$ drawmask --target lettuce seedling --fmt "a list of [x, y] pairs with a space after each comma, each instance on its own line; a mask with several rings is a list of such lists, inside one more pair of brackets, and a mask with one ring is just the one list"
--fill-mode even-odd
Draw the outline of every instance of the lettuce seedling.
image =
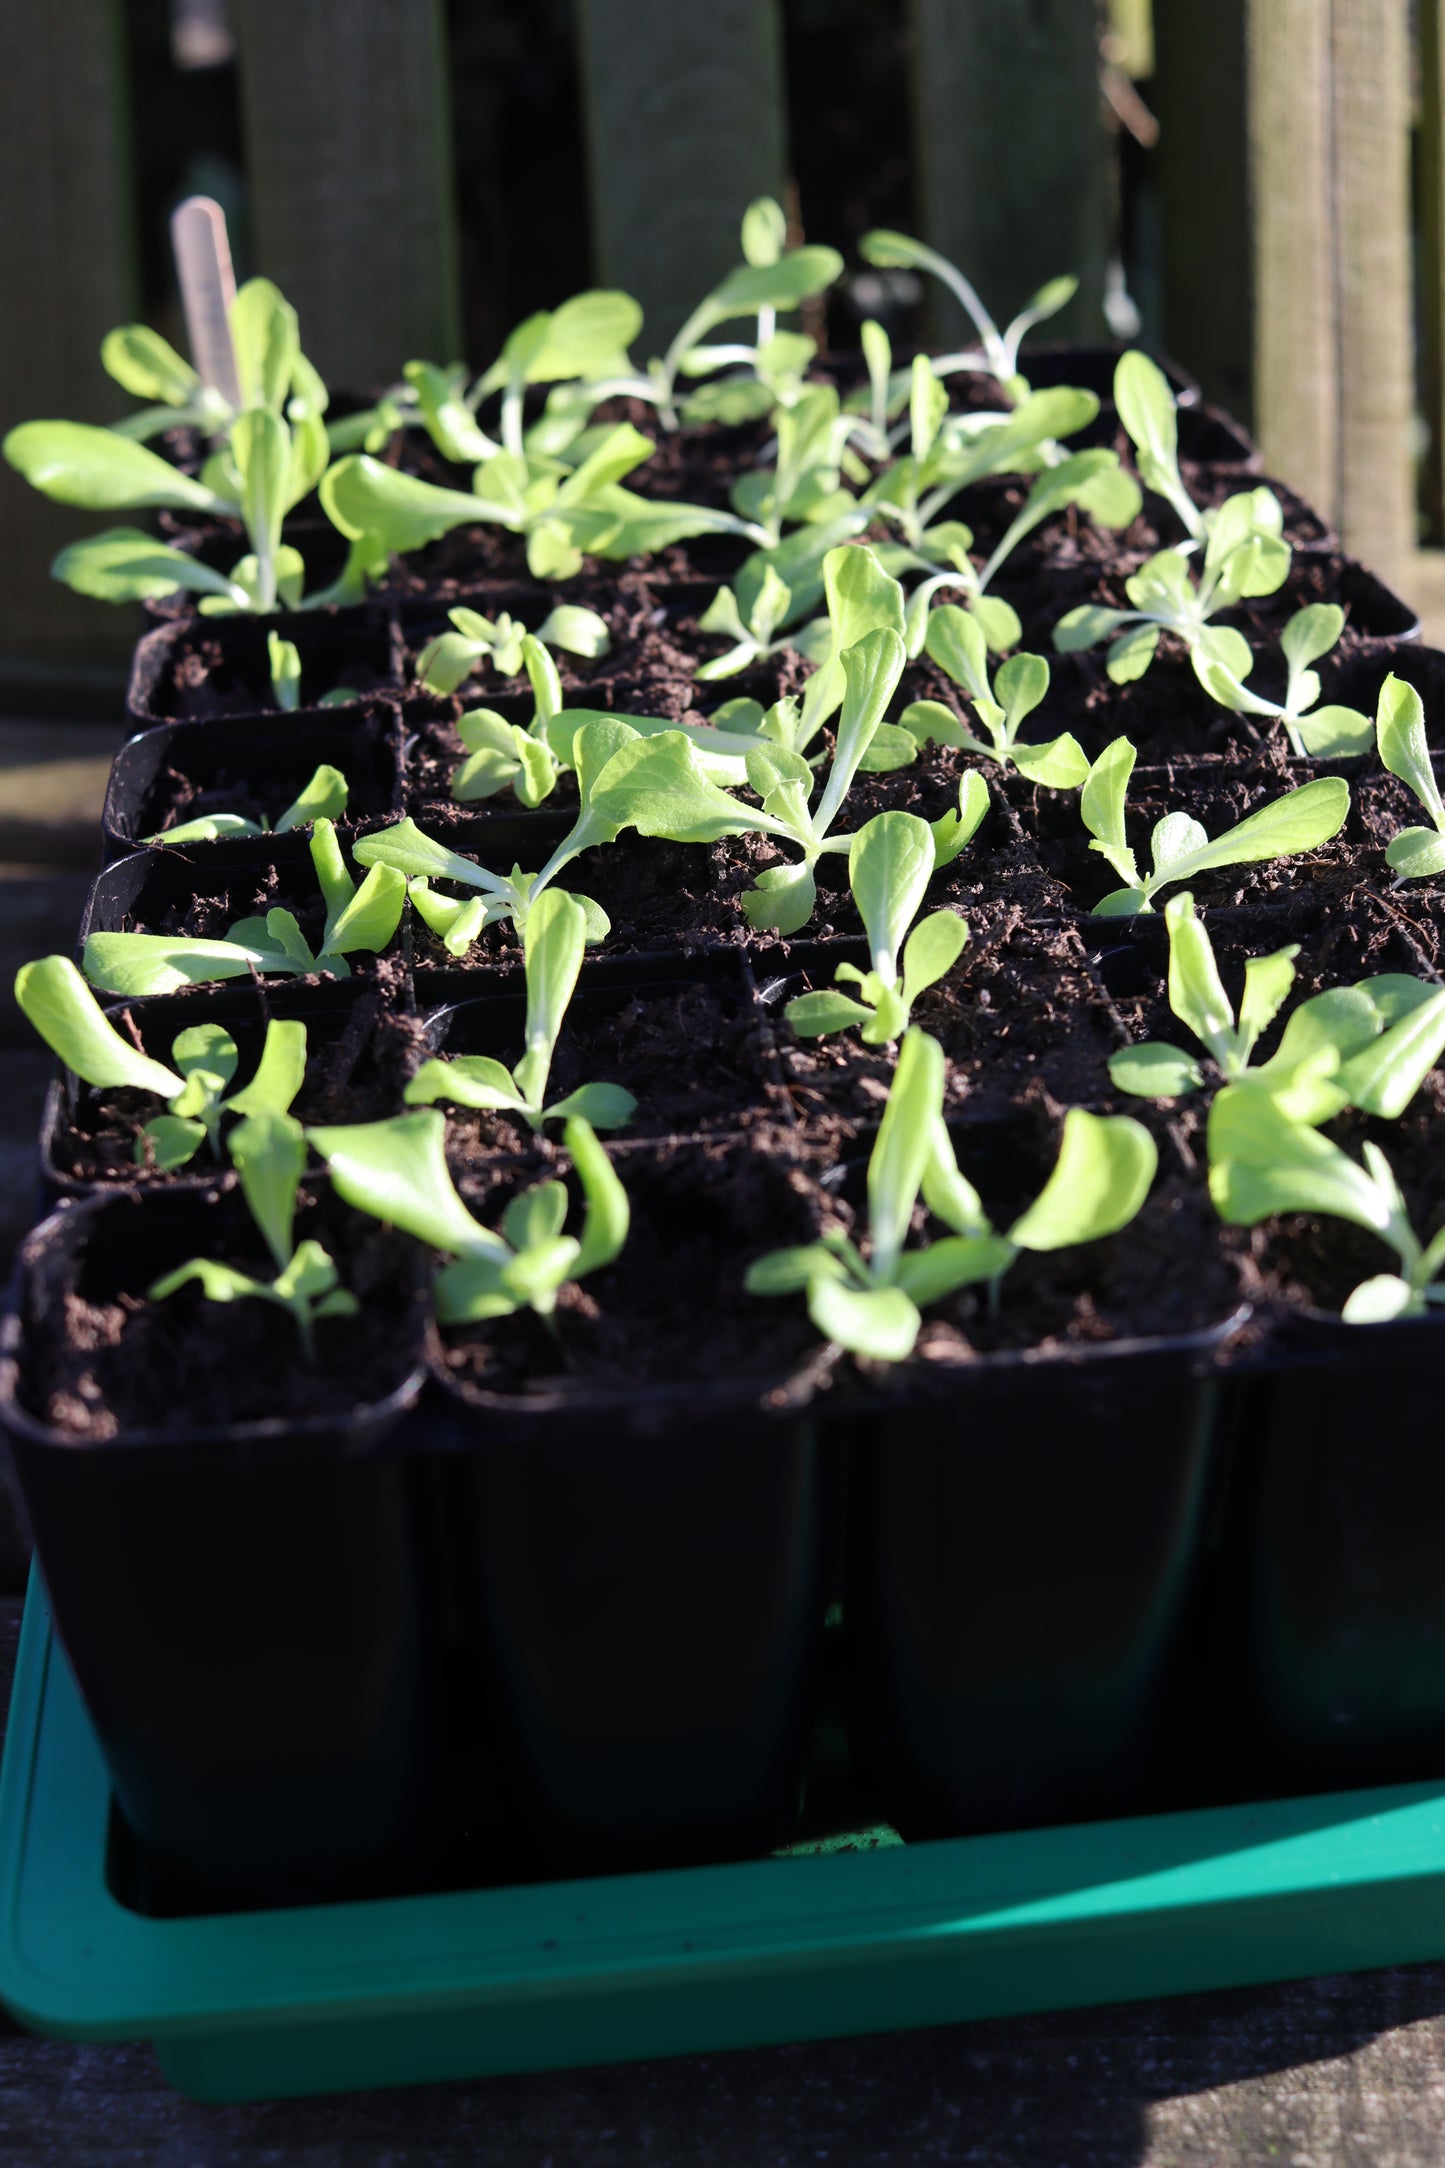
[[1323, 845], [1340, 832], [1351, 802], [1348, 786], [1340, 777], [1321, 778], [1282, 794], [1212, 841], [1200, 823], [1184, 813], [1169, 813], [1156, 822], [1151, 837], [1152, 871], [1141, 873], [1125, 829], [1126, 793], [1137, 755], [1133, 744], [1124, 737], [1113, 740], [1090, 767], [1079, 798], [1082, 818], [1092, 837], [1089, 848], [1103, 856], [1127, 884], [1092, 907], [1096, 916], [1126, 916], [1153, 910], [1155, 897], [1167, 886], [1190, 879], [1207, 870], [1290, 857]]
[[[1123, 583], [1133, 609], [1121, 610], [1086, 604], [1067, 612], [1054, 628], [1053, 643], [1059, 653], [1081, 652], [1108, 640], [1107, 675], [1121, 685], [1143, 677], [1153, 659], [1162, 631], [1176, 634], [1191, 650], [1210, 630], [1210, 619], [1244, 599], [1276, 594], [1289, 573], [1292, 552], [1279, 533], [1283, 521], [1278, 502], [1266, 488], [1230, 496], [1211, 518], [1199, 580], [1193, 578], [1186, 557], [1174, 548], [1157, 553]], [[1215, 647], [1212, 651], [1228, 658], [1238, 650]]]
[[436, 637], [423, 648], [416, 661], [416, 678], [424, 688], [443, 697], [454, 693], [469, 677], [490, 663], [500, 677], [511, 678], [521, 674], [526, 660], [525, 641], [533, 637], [540, 645], [590, 659], [605, 657], [612, 645], [607, 624], [597, 613], [579, 606], [563, 604], [552, 608], [533, 636], [505, 611], [492, 620], [473, 610], [459, 607], [447, 612], [452, 630]]
[[[586, 383], [585, 390], [594, 405], [610, 397], [632, 397], [653, 404], [665, 429], [675, 430], [684, 418], [737, 421], [768, 410], [779, 375], [792, 390], [813, 350], [810, 341], [804, 353], [796, 336], [776, 333], [776, 314], [795, 309], [833, 284], [844, 268], [838, 251], [824, 246], [782, 247], [787, 224], [778, 205], [762, 198], [745, 213], [742, 242], [745, 261], [728, 274], [687, 317], [662, 357], [650, 360], [644, 371], [631, 370]], [[747, 378], [764, 384], [769, 397], [759, 402], [747, 395], [747, 384], [730, 379], [711, 400], [680, 400], [678, 377], [697, 377], [734, 363], [743, 363]], [[709, 334], [721, 325], [750, 315], [756, 319], [756, 336], [752, 343], [704, 344]]]
[[[1206, 1049], [1224, 1083], [1267, 1093], [1291, 1119], [1316, 1124], [1351, 1106], [1387, 1119], [1399, 1117], [1445, 1048], [1445, 990], [1405, 974], [1385, 974], [1314, 996], [1299, 1005], [1288, 1018], [1279, 1046], [1270, 1060], [1252, 1066], [1254, 1047], [1281, 1009], [1293, 985], [1298, 944], [1246, 961], [1243, 995], [1237, 1017], [1224, 989], [1208, 932], [1195, 914], [1192, 896], [1186, 891], [1170, 899], [1164, 910], [1170, 945], [1168, 997], [1171, 1010]], [[1184, 1097], [1202, 1087], [1205, 1073], [1189, 1051], [1164, 1042], [1143, 1042], [1112, 1055], [1108, 1067], [1115, 1086], [1134, 1095], [1153, 1098]]]
[[810, 628], [784, 631], [792, 612], [792, 592], [769, 563], [745, 616], [736, 592], [730, 587], [722, 586], [697, 624], [700, 632], [724, 637], [734, 643], [725, 653], [698, 666], [694, 674], [700, 682], [721, 680], [764, 662], [789, 648], [809, 653], [809, 642], [815, 641], [822, 629], [816, 620]]
[[577, 1115], [569, 1119], [563, 1136], [586, 1201], [580, 1238], [563, 1234], [569, 1200], [563, 1184], [552, 1180], [524, 1193], [507, 1207], [500, 1234], [483, 1227], [467, 1209], [456, 1190], [445, 1162], [445, 1116], [430, 1109], [368, 1125], [311, 1129], [309, 1139], [329, 1168], [336, 1192], [352, 1206], [411, 1235], [455, 1260], [442, 1268], [434, 1284], [434, 1310], [441, 1325], [457, 1325], [506, 1316], [528, 1307], [550, 1322], [562, 1287], [615, 1260], [625, 1244], [630, 1218], [626, 1192], [588, 1122]]
[[[831, 833], [850, 788], [871, 747], [906, 662], [902, 639], [890, 628], [878, 628], [847, 648], [840, 657], [845, 687], [828, 778], [816, 807], [809, 803], [814, 777], [806, 758], [782, 745], [760, 743], [747, 757], [747, 780], [762, 802], [762, 820], [750, 822], [801, 850], [801, 861], [765, 869], [742, 901], [750, 925], [786, 936], [799, 932], [811, 917], [816, 899], [815, 867], [820, 856], [851, 850], [851, 839]], [[945, 815], [932, 832], [937, 863], [946, 864], [966, 846], [987, 809], [987, 793], [972, 788], [980, 779], [966, 775], [961, 783], [959, 812]]]
[[1145, 486], [1164, 498], [1175, 512], [1192, 543], [1203, 541], [1209, 516], [1195, 504], [1184, 486], [1178, 463], [1177, 402], [1163, 370], [1145, 354], [1134, 349], [1120, 357], [1114, 375], [1114, 396], [1120, 419], [1135, 448], [1136, 460]]
[[22, 966], [14, 980], [17, 1003], [38, 1034], [74, 1075], [98, 1090], [130, 1088], [159, 1096], [169, 1111], [148, 1121], [135, 1144], [135, 1161], [168, 1172], [189, 1162], [204, 1141], [218, 1157], [222, 1116], [288, 1111], [304, 1077], [307, 1035], [303, 1022], [270, 1019], [254, 1077], [241, 1091], [227, 1093], [240, 1059], [234, 1040], [220, 1025], [203, 1024], [180, 1031], [171, 1047], [174, 1070], [144, 1054], [114, 1027], [70, 959], [54, 954]]
[[349, 789], [345, 776], [332, 765], [320, 764], [295, 800], [281, 814], [273, 825], [263, 817], [259, 821], [223, 812], [207, 814], [139, 839], [142, 843], [152, 846], [175, 845], [238, 837], [257, 837], [269, 833], [282, 834], [322, 818], [334, 822], [345, 810]]
[[1321, 690], [1320, 678], [1310, 665], [1336, 646], [1346, 617], [1338, 605], [1314, 604], [1297, 611], [1282, 630], [1280, 644], [1288, 669], [1284, 703], [1273, 702], [1249, 690], [1244, 683], [1254, 660], [1246, 640], [1236, 630], [1220, 627], [1205, 632], [1193, 645], [1192, 660], [1197, 679], [1214, 700], [1231, 711], [1281, 722], [1296, 757], [1345, 758], [1369, 751], [1375, 731], [1369, 717], [1345, 705], [1316, 706]]
[[[402, 382], [388, 388], [374, 407], [331, 425], [332, 452], [382, 452], [397, 428], [423, 426], [442, 457], [456, 464], [477, 464], [505, 449], [520, 454], [533, 444], [544, 453], [567, 449], [581, 431], [595, 400], [583, 399], [558, 431], [553, 411], [525, 432], [521, 425], [526, 387], [546, 383], [566, 387], [579, 378], [612, 374], [627, 368], [626, 349], [641, 327], [642, 312], [633, 298], [621, 292], [594, 290], [575, 295], [550, 312], [539, 312], [518, 325], [489, 369], [469, 383], [470, 372], [459, 362], [444, 368], [423, 359], [406, 363]], [[476, 416], [485, 398], [502, 393], [501, 440], [482, 428]]]
[[231, 322], [244, 403], [197, 479], [186, 475], [138, 441], [109, 429], [64, 422], [22, 423], [3, 440], [6, 459], [35, 487], [53, 500], [95, 510], [160, 508], [235, 519], [244, 525], [251, 549], [226, 575], [137, 528], [119, 528], [68, 546], [51, 566], [55, 576], [82, 593], [117, 603], [153, 598], [183, 589], [197, 593], [206, 613], [252, 612], [299, 606], [304, 568], [298, 552], [280, 543], [282, 518], [321, 480], [330, 457], [324, 421], [326, 389], [300, 353], [294, 312], [267, 281], [250, 281], [238, 296]]
[[348, 571], [370, 582], [384, 578], [391, 556], [407, 554], [466, 524], [494, 524], [525, 538], [529, 570], [539, 580], [564, 580], [580, 572], [584, 553], [617, 560], [655, 551], [675, 541], [707, 533], [731, 533], [762, 544], [770, 540], [764, 529], [719, 509], [646, 499], [621, 486], [624, 478], [653, 453], [653, 442], [626, 423], [606, 431], [581, 464], [569, 471], [560, 461], [502, 452], [476, 466], [471, 493], [438, 487], [362, 454], [339, 459], [322, 480], [321, 499], [328, 516], [352, 545]]
[[932, 742], [958, 747], [1017, 770], [1027, 780], [1050, 789], [1079, 788], [1089, 771], [1089, 761], [1070, 732], [1041, 744], [1021, 744], [1017, 735], [1024, 721], [1040, 706], [1048, 691], [1051, 671], [1042, 657], [1018, 653], [1001, 664], [990, 685], [986, 636], [978, 619], [954, 605], [940, 605], [929, 612], [925, 645], [929, 657], [968, 695], [979, 721], [988, 734], [987, 742], [973, 734], [948, 707], [932, 699], [910, 703], [899, 722], [922, 745]]
[[[1059, 1157], [1044, 1190], [1003, 1236], [994, 1231], [972, 1186], [959, 1169], [943, 1118], [945, 1062], [941, 1046], [915, 1026], [902, 1040], [895, 1076], [868, 1168], [869, 1247], [866, 1258], [841, 1230], [828, 1231], [817, 1243], [772, 1253], [749, 1268], [745, 1284], [751, 1293], [776, 1295], [806, 1292], [810, 1317], [821, 1334], [856, 1354], [884, 1362], [904, 1361], [916, 1345], [923, 1307], [969, 1284], [989, 1283], [992, 1291], [1022, 1251], [1066, 1248], [1117, 1232], [1134, 1218], [1150, 1189], [1158, 1158], [1150, 1134], [1129, 1117], [1097, 1117], [1077, 1108], [1066, 1114]], [[905, 1248], [919, 1196], [952, 1233], [921, 1248]]]
[[[705, 742], [712, 733], [700, 725], [691, 733], [658, 720], [644, 733], [623, 717], [562, 712], [549, 727], [577, 725], [569, 750], [578, 780], [580, 806], [574, 825], [538, 874], [492, 872], [424, 834], [409, 818], [359, 841], [353, 849], [358, 863], [391, 866], [408, 877], [413, 904], [453, 954], [464, 954], [485, 927], [508, 918], [522, 932], [531, 906], [569, 862], [586, 849], [614, 841], [624, 829], [676, 843], [709, 843], [734, 834], [765, 833], [801, 848], [803, 864], [773, 869], [743, 901], [753, 923], [793, 932], [807, 921], [815, 901], [812, 866], [823, 852], [847, 850], [848, 840], [829, 833], [902, 669], [902, 644], [895, 633], [871, 633], [844, 657], [849, 688], [829, 778], [816, 810], [807, 803], [814, 776], [806, 761], [781, 746], [743, 741], [745, 775], [764, 803], [756, 809], [731, 796], [707, 771]], [[961, 792], [961, 812], [945, 814], [936, 825], [940, 864], [963, 848], [969, 799]], [[440, 878], [479, 891], [465, 904], [434, 894], [429, 883]], [[602, 939], [609, 928], [604, 914], [586, 897], [590, 939]]]
[[297, 314], [270, 280], [254, 277], [240, 287], [228, 315], [241, 404], [234, 408], [215, 385], [204, 384], [197, 372], [161, 335], [145, 325], [129, 324], [110, 331], [101, 344], [101, 361], [109, 376], [134, 396], [154, 403], [111, 426], [115, 434], [141, 442], [175, 427], [193, 427], [212, 441], [222, 439], [239, 412], [260, 404], [291, 420], [324, 414], [329, 396], [323, 382], [300, 349]]
[[[763, 529], [770, 547], [782, 540], [784, 524], [821, 523], [852, 510], [856, 500], [841, 484], [847, 441], [853, 426], [834, 387], [812, 385], [776, 413], [776, 458], [773, 467], [756, 466], [742, 473], [729, 490], [734, 511]], [[858, 478], [866, 478], [867, 469], [855, 461]]]
[[382, 951], [395, 934], [406, 899], [406, 881], [386, 865], [374, 865], [358, 888], [347, 872], [332, 820], [316, 819], [310, 841], [310, 853], [327, 909], [321, 947], [313, 955], [292, 912], [280, 907], [235, 922], [221, 938], [203, 938], [127, 932], [94, 932], [87, 937], [81, 963], [91, 984], [129, 998], [172, 992], [185, 985], [262, 973], [349, 977], [348, 954]]
[[[902, 810], [878, 814], [851, 838], [848, 881], [868, 937], [872, 967], [866, 974], [847, 962], [836, 967], [835, 980], [856, 986], [857, 997], [827, 989], [800, 995], [787, 1004], [786, 1018], [800, 1037], [822, 1036], [860, 1023], [863, 1043], [881, 1046], [899, 1038], [908, 1025], [915, 1000], [952, 969], [968, 939], [967, 923], [949, 909], [938, 910], [912, 925], [938, 861], [936, 839], [928, 823]], [[983, 798], [972, 828], [987, 808], [987, 789], [975, 772], [971, 778], [974, 796]]]
[[295, 1201], [306, 1158], [305, 1135], [300, 1124], [281, 1111], [255, 1112], [231, 1134], [230, 1151], [248, 1207], [277, 1266], [277, 1276], [267, 1283], [219, 1261], [193, 1258], [156, 1281], [147, 1291], [149, 1300], [160, 1302], [195, 1280], [208, 1300], [222, 1303], [251, 1298], [269, 1301], [288, 1311], [297, 1326], [307, 1360], [315, 1359], [315, 1324], [322, 1319], [359, 1315], [357, 1298], [339, 1285], [339, 1273], [324, 1247], [313, 1239], [294, 1244]]
[[435, 1057], [424, 1062], [403, 1093], [407, 1105], [432, 1105], [440, 1101], [473, 1108], [516, 1113], [536, 1132], [548, 1121], [582, 1116], [596, 1128], [610, 1130], [626, 1126], [637, 1109], [635, 1097], [619, 1085], [589, 1082], [548, 1106], [546, 1092], [556, 1046], [577, 982], [586, 942], [587, 920], [584, 906], [564, 891], [552, 889], [543, 894], [529, 910], [524, 931], [524, 961], [526, 992], [525, 1053], [513, 1071], [488, 1056]]
[[1392, 673], [1384, 681], [1377, 706], [1376, 731], [1379, 756], [1385, 768], [1406, 784], [1429, 815], [1433, 826], [1403, 829], [1390, 841], [1385, 858], [1396, 875], [1396, 887], [1408, 880], [1432, 877], [1445, 870], [1445, 807], [1434, 774], [1426, 734], [1423, 705], [1418, 691]]
[[547, 725], [563, 708], [561, 679], [553, 657], [540, 638], [526, 633], [521, 640], [521, 662], [533, 691], [534, 713], [528, 726], [513, 724], [495, 710], [481, 708], [468, 711], [457, 720], [457, 731], [468, 756], [453, 775], [452, 798], [463, 803], [485, 800], [510, 787], [521, 804], [533, 809], [552, 793], [562, 764], [547, 740]]
[[1101, 525], [1126, 526], [1137, 510], [1137, 487], [1123, 471], [1113, 450], [1094, 448], [1072, 453], [1038, 475], [1022, 507], [981, 569], [974, 565], [970, 553], [972, 532], [958, 521], [931, 527], [908, 549], [879, 552], [890, 570], [921, 569], [930, 575], [910, 595], [908, 619], [910, 654], [922, 652], [928, 614], [934, 595], [945, 587], [960, 592], [967, 608], [978, 617], [990, 647], [996, 651], [1015, 646], [1021, 637], [1021, 624], [1012, 606], [988, 590], [1018, 545], [1046, 519], [1074, 504], [1084, 507]]
[[1345, 1321], [1366, 1324], [1426, 1314], [1429, 1305], [1445, 1302], [1445, 1286], [1437, 1277], [1445, 1267], [1445, 1227], [1425, 1246], [1414, 1233], [1405, 1199], [1384, 1153], [1372, 1141], [1362, 1144], [1363, 1166], [1317, 1129], [1292, 1121], [1269, 1096], [1233, 1086], [1218, 1093], [1211, 1108], [1208, 1135], [1211, 1195], [1225, 1224], [1251, 1227], [1285, 1213], [1311, 1213], [1344, 1219], [1378, 1236], [1395, 1254], [1400, 1270], [1372, 1277], [1355, 1287], [1342, 1308]]
[[1018, 372], [1019, 347], [1030, 329], [1064, 308], [1077, 290], [1077, 278], [1062, 275], [1047, 282], [1001, 333], [971, 283], [959, 269], [931, 247], [895, 231], [875, 228], [863, 236], [858, 246], [865, 261], [874, 267], [926, 271], [939, 279], [957, 299], [979, 335], [980, 351], [946, 357], [934, 366], [942, 373], [983, 365], [988, 369], [1011, 395], [1023, 396], [1029, 388]]

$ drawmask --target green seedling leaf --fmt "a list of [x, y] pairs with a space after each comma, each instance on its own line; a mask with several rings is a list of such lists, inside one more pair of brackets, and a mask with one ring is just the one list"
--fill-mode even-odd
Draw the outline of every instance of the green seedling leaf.
[[1199, 1064], [1183, 1050], [1162, 1042], [1144, 1042], [1115, 1053], [1109, 1058], [1108, 1069], [1112, 1081], [1117, 1088], [1133, 1095], [1149, 1098], [1169, 1098], [1186, 1096], [1203, 1086], [1204, 1076]]
[[52, 560], [51, 573], [58, 581], [91, 598], [117, 603], [154, 599], [182, 590], [222, 598], [234, 607], [250, 607], [246, 595], [233, 580], [138, 529], [116, 528], [67, 546]]
[[183, 1078], [130, 1044], [105, 1017], [91, 990], [68, 957], [53, 954], [20, 967], [15, 980], [15, 997], [27, 1020], [72, 1073], [98, 1089], [129, 1088], [153, 1092], [169, 1102], [182, 1090]]
[[111, 330], [101, 344], [101, 362], [107, 373], [133, 396], [171, 407], [185, 407], [201, 393], [201, 381], [195, 370], [160, 334], [141, 324], [130, 324]]
[[229, 1110], [239, 1115], [288, 1114], [304, 1080], [307, 1050], [306, 1026], [301, 1021], [272, 1018], [268, 1022], [260, 1060], [251, 1082], [225, 1102]]
[[349, 793], [346, 777], [332, 765], [320, 764], [299, 795], [277, 820], [275, 832], [279, 834], [315, 822], [333, 822], [344, 813]]
[[1075, 1107], [1066, 1114], [1059, 1157], [1045, 1189], [1009, 1231], [1008, 1241], [1020, 1249], [1046, 1251], [1091, 1241], [1119, 1231], [1135, 1217], [1151, 1187], [1157, 1168], [1157, 1149], [1150, 1133], [1128, 1116], [1097, 1116]]
[[234, 515], [236, 503], [181, 472], [169, 462], [142, 445], [107, 429], [78, 423], [37, 421], [18, 425], [3, 440], [5, 459], [35, 488], [54, 501], [93, 510], [159, 508]]
[[913, 1351], [921, 1325], [919, 1309], [899, 1285], [859, 1288], [819, 1274], [808, 1286], [808, 1311], [817, 1330], [827, 1340], [865, 1358], [890, 1363], [905, 1360]]
[[891, 1281], [902, 1251], [932, 1148], [932, 1125], [943, 1106], [945, 1065], [941, 1046], [924, 1033], [912, 1027], [903, 1035], [892, 1087], [868, 1170], [868, 1193], [873, 1275], [881, 1282]]
[[171, 1173], [190, 1163], [208, 1136], [204, 1122], [166, 1114], [154, 1117], [145, 1124], [133, 1147], [133, 1160], [138, 1166], [147, 1167], [158, 1173]]
[[[1438, 834], [1445, 835], [1445, 806], [1434, 776], [1426, 734], [1423, 704], [1416, 689], [1392, 674], [1386, 678], [1379, 697], [1376, 720], [1378, 750], [1383, 766], [1405, 783], [1429, 815]], [[1410, 830], [1406, 834], [1419, 835], [1419, 830]]]
[[231, 1134], [230, 1150], [249, 1209], [266, 1241], [279, 1270], [284, 1270], [292, 1256], [295, 1201], [306, 1158], [305, 1136], [300, 1124], [283, 1112], [269, 1111], [250, 1114]]
[[500, 1265], [509, 1261], [508, 1246], [473, 1218], [457, 1194], [445, 1161], [446, 1118], [433, 1108], [368, 1124], [309, 1129], [307, 1137], [330, 1171], [334, 1187], [345, 1202], [449, 1255], [485, 1257]]
[[293, 712], [300, 706], [300, 655], [295, 645], [280, 638], [273, 630], [267, 634], [268, 659], [272, 692], [277, 707], [284, 712]]

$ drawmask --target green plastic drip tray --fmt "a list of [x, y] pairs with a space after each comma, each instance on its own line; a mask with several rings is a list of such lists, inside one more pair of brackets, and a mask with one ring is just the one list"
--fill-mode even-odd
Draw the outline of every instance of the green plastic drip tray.
[[240, 2100], [584, 2064], [928, 2024], [1420, 1960], [1445, 1952], [1445, 1782], [924, 1844], [783, 1856], [742, 1864], [207, 1918], [149, 1919], [120, 1905], [103, 1878], [110, 1796], [100, 1752], [50, 1625], [42, 1587], [32, 1582], [20, 1647], [0, 1792], [0, 1997], [23, 2024], [66, 2039], [151, 2041], [170, 2081], [200, 2100]]

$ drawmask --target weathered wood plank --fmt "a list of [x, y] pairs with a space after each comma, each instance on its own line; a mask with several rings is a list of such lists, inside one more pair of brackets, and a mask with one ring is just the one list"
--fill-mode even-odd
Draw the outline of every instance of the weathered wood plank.
[[[45, 5], [0, 8], [0, 202], [0, 293], [4, 293], [5, 327], [0, 342], [0, 430], [32, 417], [109, 421], [129, 403], [100, 367], [99, 348], [104, 332], [135, 313], [132, 205], [121, 16], [118, 0], [47, 0]], [[100, 656], [123, 651], [138, 631], [138, 618], [72, 594], [49, 577], [50, 559], [68, 540], [113, 521], [50, 504], [0, 462], [0, 651]]]
[[253, 222], [251, 268], [272, 277], [299, 310], [304, 349], [331, 384], [357, 386], [394, 380], [405, 360], [419, 356], [445, 363], [459, 357], [458, 271], [442, 0], [314, 0], [300, 9], [288, 0], [234, 0]]
[[1424, 416], [1430, 432], [1422, 479], [1422, 495], [1429, 522], [1429, 540], [1437, 546], [1445, 535], [1445, 0], [1418, 0], [1419, 130], [1417, 135], [1419, 171], [1417, 250], [1418, 260], [1421, 395]]
[[1155, 18], [1155, 71], [1148, 92], [1160, 124], [1158, 167], [1163, 230], [1163, 331], [1165, 346], [1198, 377], [1205, 395], [1251, 426], [1253, 386], [1245, 88], [1245, 0], [1171, 0]]
[[1339, 358], [1339, 525], [1347, 547], [1389, 578], [1402, 575], [1415, 541], [1413, 466], [1410, 429], [1415, 399], [1412, 344], [1409, 18], [1407, 0], [1333, 0], [1331, 15]]
[[740, 260], [738, 227], [747, 203], [762, 195], [782, 196], [785, 170], [781, 35], [777, 0], [711, 0], [708, 6], [676, 6], [672, 0], [581, 0], [577, 10], [597, 280], [633, 293], [645, 311], [647, 350], [660, 350], [703, 294]]
[[1254, 424], [1269, 469], [1289, 481], [1332, 521], [1339, 513], [1339, 354], [1333, 199], [1332, 60], [1329, 11], [1314, 0], [1248, 0], [1247, 85], [1254, 316]]
[[[1102, 311], [1109, 246], [1111, 153], [1099, 89], [1099, 18], [1089, 0], [1031, 0], [1029, 5], [998, 5], [996, 0], [912, 0], [914, 145], [925, 238], [966, 273], [997, 322], [1005, 323], [1048, 278], [1070, 271], [1080, 278], [1075, 302], [1040, 335], [1098, 337], [1105, 329]], [[941, 338], [950, 345], [965, 334], [965, 320], [949, 296], [929, 292]]]

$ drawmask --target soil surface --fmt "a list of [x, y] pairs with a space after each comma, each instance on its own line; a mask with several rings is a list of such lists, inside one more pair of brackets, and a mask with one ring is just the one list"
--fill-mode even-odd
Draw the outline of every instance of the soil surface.
[[[69, 1437], [97, 1442], [140, 1429], [182, 1433], [268, 1419], [344, 1418], [398, 1390], [412, 1372], [419, 1355], [416, 1258], [412, 1247], [329, 1197], [304, 1195], [297, 1200], [296, 1239], [319, 1239], [362, 1306], [359, 1316], [317, 1321], [314, 1362], [305, 1360], [295, 1323], [279, 1306], [262, 1300], [210, 1303], [193, 1282], [161, 1302], [146, 1299], [152, 1281], [196, 1255], [197, 1213], [169, 1222], [170, 1202], [159, 1198], [136, 1204], [136, 1225], [111, 1232], [104, 1260], [88, 1255], [78, 1275], [63, 1271], [45, 1291], [45, 1309], [26, 1332], [22, 1398], [28, 1409]], [[218, 1195], [205, 1217], [206, 1255], [269, 1282], [276, 1270], [237, 1194]]]
[[[443, 1334], [445, 1368], [454, 1380], [489, 1393], [543, 1392], [573, 1398], [652, 1385], [748, 1381], [761, 1393], [781, 1384], [816, 1352], [816, 1337], [796, 1301], [748, 1295], [742, 1283], [749, 1263], [772, 1249], [811, 1240], [835, 1216], [808, 1160], [774, 1139], [769, 1148], [698, 1141], [631, 1151], [619, 1162], [632, 1214], [627, 1246], [616, 1263], [563, 1290], [552, 1332], [532, 1312], [485, 1324], [449, 1329]], [[512, 1195], [528, 1185], [513, 1166], [480, 1164], [462, 1182], [473, 1211], [494, 1224]]]

